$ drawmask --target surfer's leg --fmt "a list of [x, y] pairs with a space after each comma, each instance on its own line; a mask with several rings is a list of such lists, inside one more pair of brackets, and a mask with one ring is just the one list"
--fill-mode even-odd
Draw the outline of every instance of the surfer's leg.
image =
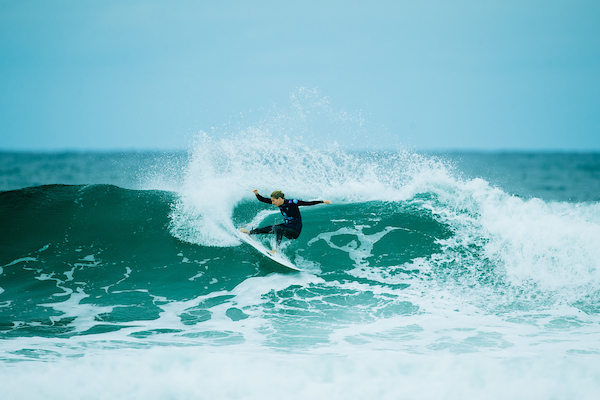
[[276, 245], [278, 248], [280, 244], [287, 228], [286, 228], [284, 224], [277, 224], [279, 225], [275, 225], [268, 227], [270, 228], [270, 232], [268, 232], [276, 235]]
[[249, 232], [251, 234], [276, 234], [276, 242], [277, 246], [279, 246], [284, 236], [289, 239], [295, 239], [299, 236], [300, 230], [288, 227], [283, 224], [276, 225], [266, 226], [265, 227], [254, 229]]
[[291, 239], [297, 239], [300, 234], [301, 230], [288, 227], [284, 227], [283, 234], [286, 238]]
[[283, 224], [277, 224], [279, 225], [274, 225], [268, 226], [261, 228], [256, 229], [250, 232], [251, 233], [262, 233], [275, 234], [276, 236], [276, 245], [279, 246], [281, 242], [284, 235], [287, 237], [286, 231], [289, 229]]
[[276, 240], [277, 246], [279, 246], [283, 237], [285, 237], [289, 239], [296, 239], [299, 235], [300, 233], [300, 229], [297, 229], [286, 226], [284, 224], [280, 224], [273, 227], [273, 229], [276, 235]]
[[251, 234], [271, 234], [275, 233], [274, 228], [278, 225], [270, 225], [272, 226], [267, 226], [260, 228], [253, 229], [248, 233]]
[[281, 226], [279, 226], [275, 229], [276, 239], [276, 245], [277, 249], [279, 247], [283, 237], [285, 228]]

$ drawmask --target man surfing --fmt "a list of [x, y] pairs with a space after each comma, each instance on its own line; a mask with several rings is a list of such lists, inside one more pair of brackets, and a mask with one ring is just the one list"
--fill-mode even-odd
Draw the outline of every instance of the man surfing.
[[[302, 227], [302, 221], [299, 206], [310, 206], [323, 203], [331, 205], [331, 201], [327, 200], [305, 201], [294, 199], [285, 199], [285, 194], [278, 190], [271, 193], [270, 199], [261, 196], [256, 189], [253, 192], [259, 201], [277, 206], [284, 217], [284, 223], [280, 224], [267, 226], [249, 231], [241, 227], [240, 232], [248, 234], [275, 234], [276, 238], [277, 248], [280, 244], [284, 236], [289, 239], [296, 239], [300, 235]], [[270, 253], [273, 253], [277, 250], [273, 249]]]

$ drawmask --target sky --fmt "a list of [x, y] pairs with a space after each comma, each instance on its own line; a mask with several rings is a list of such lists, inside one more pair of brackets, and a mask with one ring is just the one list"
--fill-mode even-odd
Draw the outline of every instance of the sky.
[[600, 2], [596, 0], [501, 0], [295, 1], [226, 1], [0, 0], [0, 150], [33, 151], [187, 149], [197, 134], [234, 135], [241, 129], [269, 129], [272, 134], [299, 135], [319, 143], [336, 142], [348, 148], [409, 148], [418, 150], [549, 151], [600, 151]]

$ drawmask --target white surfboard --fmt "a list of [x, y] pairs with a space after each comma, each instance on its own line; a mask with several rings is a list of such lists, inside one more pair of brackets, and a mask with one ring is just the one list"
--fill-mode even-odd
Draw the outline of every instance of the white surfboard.
[[281, 265], [286, 267], [298, 271], [302, 271], [279, 252], [272, 253], [260, 242], [251, 237], [251, 235], [243, 233], [237, 230], [236, 231], [236, 235], [243, 241], [247, 243], [253, 247], [257, 250], [262, 254], [267, 257]]

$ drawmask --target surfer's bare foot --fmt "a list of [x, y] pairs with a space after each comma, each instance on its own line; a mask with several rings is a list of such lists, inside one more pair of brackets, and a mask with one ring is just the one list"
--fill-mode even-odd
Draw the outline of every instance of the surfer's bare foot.
[[271, 254], [275, 254], [277, 250], [275, 249], [271, 250], [268, 252]]
[[239, 231], [243, 233], [247, 234], [251, 233], [249, 231], [243, 228], [240, 228]]

